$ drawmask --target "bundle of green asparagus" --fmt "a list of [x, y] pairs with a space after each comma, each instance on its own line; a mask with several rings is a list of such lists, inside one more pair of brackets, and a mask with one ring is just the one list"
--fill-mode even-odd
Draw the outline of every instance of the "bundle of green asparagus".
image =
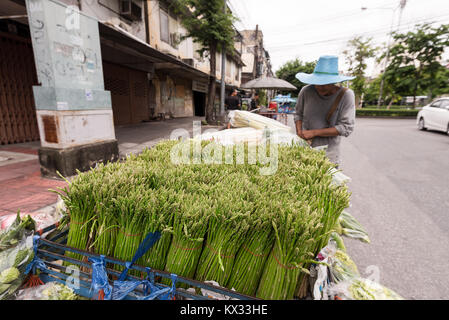
[[[176, 141], [164, 141], [136, 156], [131, 154], [124, 162], [102, 165], [84, 173], [80, 173], [60, 192], [70, 216], [69, 246], [113, 256], [125, 260], [131, 260], [139, 244], [149, 232], [162, 232], [161, 238], [137, 263], [202, 281], [210, 280], [243, 293], [271, 299], [291, 299], [304, 282], [304, 276], [317, 253], [326, 245], [343, 209], [349, 205], [349, 195], [346, 186], [333, 183], [332, 170], [334, 166], [325, 156], [324, 152], [294, 144], [277, 146], [276, 153], [269, 147], [260, 150], [258, 146], [223, 146], [210, 142], [186, 141], [181, 145]], [[268, 155], [276, 160], [274, 173], [262, 175], [260, 169], [266, 167]], [[177, 162], [172, 159], [175, 150], [184, 152], [186, 162]], [[267, 154], [260, 158], [261, 150]]]

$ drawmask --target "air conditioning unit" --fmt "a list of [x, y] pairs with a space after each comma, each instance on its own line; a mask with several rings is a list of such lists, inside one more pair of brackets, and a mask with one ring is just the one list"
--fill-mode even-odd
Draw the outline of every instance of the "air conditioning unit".
[[181, 35], [178, 33], [170, 33], [170, 45], [175, 48], [179, 48], [178, 47], [181, 42]]
[[185, 58], [187, 59], [182, 59], [182, 60], [184, 63], [189, 65], [193, 67], [194, 65], [194, 60], [191, 58]]
[[142, 9], [141, 5], [131, 0], [120, 0], [120, 15], [124, 17], [131, 20], [141, 20], [142, 18]]

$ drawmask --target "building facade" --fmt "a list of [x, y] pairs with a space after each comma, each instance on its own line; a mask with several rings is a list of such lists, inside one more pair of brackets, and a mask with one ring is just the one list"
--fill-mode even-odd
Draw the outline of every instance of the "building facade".
[[[161, 0], [131, 0], [5, 0], [0, 2], [0, 65], [0, 144], [6, 144], [41, 140], [40, 160], [44, 175], [57, 171], [69, 176], [75, 168], [87, 168], [97, 161], [114, 160], [118, 154], [113, 126], [138, 124], [145, 121], [179, 117], [204, 116], [209, 75], [209, 59], [196, 53], [199, 47], [191, 38], [181, 39], [186, 33], [178, 18], [169, 8], [169, 2]], [[243, 62], [238, 53], [228, 54], [225, 74], [227, 89], [240, 87]], [[83, 163], [66, 166], [70, 159], [65, 158], [69, 148], [72, 153], [71, 157], [79, 158], [80, 152], [86, 155]], [[105, 144], [103, 154], [99, 155], [83, 149], [90, 147], [100, 149], [97, 144]], [[221, 54], [217, 55], [217, 79], [221, 79]]]
[[255, 30], [244, 30], [240, 31], [242, 38], [242, 60], [245, 65], [242, 70], [242, 76], [241, 85], [251, 80], [264, 76], [273, 76], [272, 68], [270, 58], [268, 51], [264, 49], [263, 33], [257, 26]]

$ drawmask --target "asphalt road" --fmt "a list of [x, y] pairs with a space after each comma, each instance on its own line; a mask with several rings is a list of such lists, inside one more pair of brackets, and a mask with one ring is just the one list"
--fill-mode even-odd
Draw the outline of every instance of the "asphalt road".
[[380, 278], [380, 282], [408, 299], [449, 299], [449, 136], [435, 131], [419, 131], [416, 127], [414, 119], [379, 119], [357, 118], [355, 130], [350, 137], [342, 139], [342, 161], [341, 170], [353, 179], [348, 185], [352, 193], [351, 206], [348, 211], [356, 217], [368, 231], [372, 244], [366, 244], [352, 239], [344, 238], [348, 252], [358, 266], [363, 277], [372, 276], [378, 267]]

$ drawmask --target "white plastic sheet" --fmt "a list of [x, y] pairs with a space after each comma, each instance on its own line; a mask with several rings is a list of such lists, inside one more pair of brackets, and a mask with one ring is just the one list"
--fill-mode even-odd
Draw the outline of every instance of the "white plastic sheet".
[[214, 141], [223, 145], [232, 145], [245, 142], [258, 144], [262, 141], [263, 137], [263, 130], [259, 130], [249, 127], [243, 127], [245, 128], [228, 129], [220, 131], [207, 133], [203, 133], [201, 136], [201, 140], [207, 140]]
[[[60, 198], [53, 208], [53, 207], [31, 213], [20, 213], [20, 217], [23, 218], [28, 215], [35, 221], [36, 225], [35, 229], [39, 230], [54, 224], [60, 220], [64, 214], [65, 210], [64, 202]], [[16, 220], [17, 213], [5, 215], [0, 217], [0, 230], [6, 229]]]
[[220, 131], [201, 134], [201, 140], [205, 140], [214, 141], [223, 145], [233, 145], [241, 143], [256, 144], [265, 143], [267, 139], [270, 143], [283, 144], [298, 144], [304, 146], [308, 146], [305, 141], [295, 134], [281, 129], [257, 129], [249, 127], [241, 127], [243, 128], [228, 129]]
[[49, 282], [45, 284], [35, 287], [24, 289], [19, 291], [17, 295], [16, 300], [77, 300], [77, 296], [72, 289], [62, 284], [55, 282]]
[[293, 128], [285, 125], [276, 120], [250, 112], [238, 110], [236, 110], [229, 114], [231, 126], [237, 128], [249, 127], [254, 128], [259, 130], [262, 129], [269, 129], [276, 130], [274, 129], [283, 130], [289, 132], [294, 133]]
[[356, 277], [348, 280], [340, 282], [331, 286], [329, 290], [330, 295], [333, 299], [350, 300], [403, 300], [403, 298], [395, 292], [390, 289], [385, 287], [380, 284], [365, 278]]

